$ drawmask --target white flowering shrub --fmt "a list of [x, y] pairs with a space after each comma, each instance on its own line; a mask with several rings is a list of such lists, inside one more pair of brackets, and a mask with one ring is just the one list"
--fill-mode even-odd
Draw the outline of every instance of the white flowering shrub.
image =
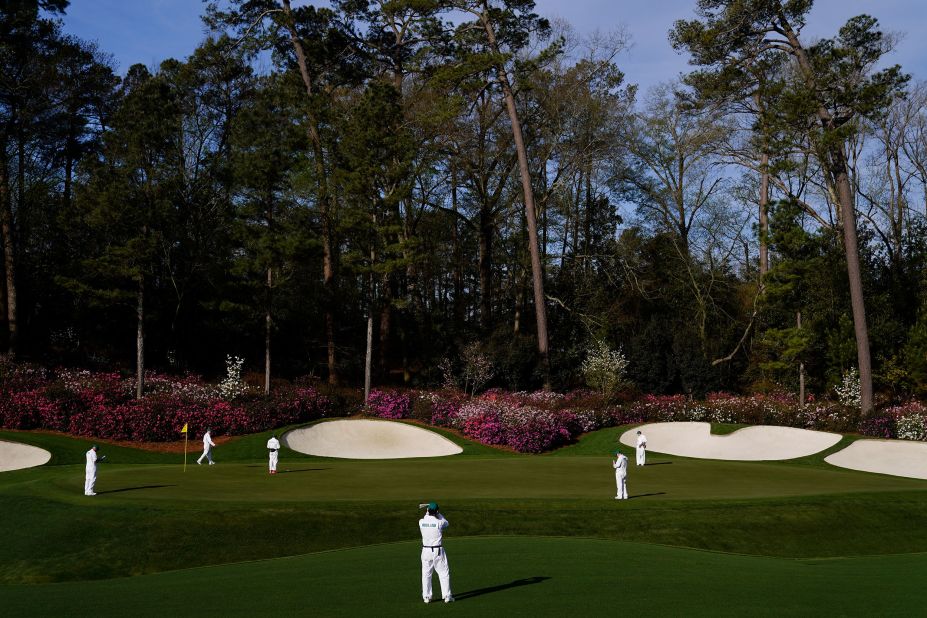
[[581, 370], [587, 385], [601, 394], [607, 399], [612, 397], [622, 386], [625, 382], [626, 371], [629, 363], [621, 350], [613, 350], [603, 341], [598, 341], [594, 347], [588, 351], [586, 358], [582, 365]]
[[220, 397], [227, 401], [231, 401], [246, 392], [247, 388], [241, 377], [244, 359], [239, 357], [228, 355], [226, 361], [226, 378], [217, 386], [217, 390]]
[[845, 373], [841, 384], [834, 387], [836, 393], [841, 404], [847, 407], [858, 408], [861, 406], [861, 391], [859, 371], [855, 368], [852, 368]]
[[484, 386], [492, 377], [494, 373], [494, 369], [491, 359], [484, 353], [483, 353], [478, 342], [472, 342], [463, 349], [462, 358], [464, 364], [463, 371], [464, 391], [474, 394]]
[[453, 364], [450, 358], [446, 357], [443, 357], [437, 367], [442, 376], [442, 388], [449, 390], [455, 390], [458, 386], [457, 380], [454, 374]]
[[919, 414], [911, 414], [898, 417], [896, 424], [896, 430], [897, 438], [901, 439], [922, 441], [927, 440], [927, 419]]

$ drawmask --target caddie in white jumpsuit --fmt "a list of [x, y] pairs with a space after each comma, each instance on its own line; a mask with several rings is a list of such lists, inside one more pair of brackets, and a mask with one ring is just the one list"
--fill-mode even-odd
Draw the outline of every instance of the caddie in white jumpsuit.
[[626, 456], [620, 452], [616, 452], [616, 458], [613, 464], [615, 471], [617, 489], [617, 493], [615, 499], [628, 499], [628, 495], [626, 483], [628, 464], [628, 460]]
[[85, 496], [95, 496], [94, 487], [97, 475], [98, 458], [97, 451], [97, 445], [94, 444], [86, 453], [85, 485], [84, 492]]
[[269, 474], [277, 474], [277, 467], [280, 445], [281, 444], [274, 433], [267, 443], [267, 448], [269, 452]]
[[423, 543], [421, 556], [422, 568], [422, 591], [424, 602], [429, 603], [432, 597], [432, 573], [437, 570], [444, 603], [449, 603], [454, 600], [451, 592], [449, 568], [442, 541], [443, 531], [448, 527], [448, 522], [439, 511], [438, 505], [434, 502], [427, 504], [427, 514], [418, 521]]
[[636, 458], [636, 463], [639, 467], [645, 465], [647, 442], [646, 436], [640, 431], [637, 431]]
[[215, 445], [211, 438], [210, 429], [207, 429], [203, 436], [203, 454], [197, 459], [197, 464], [201, 464], [203, 459], [207, 458], [210, 465], [215, 465], [211, 454], [211, 450]]

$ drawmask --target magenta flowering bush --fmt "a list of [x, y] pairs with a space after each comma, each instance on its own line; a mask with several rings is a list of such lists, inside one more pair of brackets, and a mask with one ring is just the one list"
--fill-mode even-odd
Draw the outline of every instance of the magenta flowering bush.
[[451, 424], [452, 418], [459, 414], [462, 403], [461, 399], [455, 398], [450, 399], [439, 399], [431, 403], [431, 417], [430, 421], [432, 425], [439, 426], [446, 426]]
[[48, 429], [84, 436], [126, 441], [172, 441], [180, 438], [179, 430], [187, 423], [191, 435], [201, 435], [208, 426], [217, 435], [240, 435], [311, 420], [331, 414], [330, 401], [311, 387], [281, 387], [268, 398], [260, 396], [243, 397], [231, 403], [222, 400], [214, 387], [193, 376], [178, 378], [156, 374], [147, 377], [150, 392], [140, 399], [134, 399], [134, 380], [111, 373], [92, 372], [84, 370], [60, 370], [56, 372], [39, 371], [4, 373], [0, 376], [0, 426], [12, 429]]
[[396, 391], [374, 389], [370, 391], [367, 401], [366, 410], [369, 415], [387, 419], [404, 419], [410, 416], [412, 407], [411, 398], [409, 394]]
[[567, 443], [582, 431], [575, 414], [568, 411], [545, 410], [528, 404], [531, 400], [518, 394], [491, 392], [462, 403], [447, 401], [433, 403], [433, 420], [459, 430], [465, 435], [484, 444], [504, 446], [520, 452], [539, 453]]

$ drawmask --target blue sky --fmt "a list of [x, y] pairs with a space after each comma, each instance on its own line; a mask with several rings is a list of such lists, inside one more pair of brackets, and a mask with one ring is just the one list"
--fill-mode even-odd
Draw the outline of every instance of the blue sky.
[[[98, 41], [101, 49], [114, 55], [121, 74], [135, 62], [152, 66], [169, 57], [186, 58], [205, 35], [200, 16], [204, 6], [201, 0], [72, 0], [64, 20], [65, 31], [85, 39]], [[607, 32], [623, 26], [632, 36], [632, 48], [617, 60], [629, 82], [639, 84], [645, 89], [659, 82], [670, 80], [687, 70], [687, 61], [670, 47], [666, 35], [675, 20], [692, 16], [696, 0], [536, 0], [538, 13], [547, 17], [560, 17], [571, 23], [578, 33], [584, 34], [599, 30]], [[862, 13], [872, 14], [880, 20], [884, 31], [906, 33], [889, 62], [898, 63], [917, 80], [927, 78], [927, 38], [922, 33], [927, 31], [927, 3], [922, 0], [817, 0], [804, 34], [805, 38], [816, 38], [833, 35], [848, 17]]]

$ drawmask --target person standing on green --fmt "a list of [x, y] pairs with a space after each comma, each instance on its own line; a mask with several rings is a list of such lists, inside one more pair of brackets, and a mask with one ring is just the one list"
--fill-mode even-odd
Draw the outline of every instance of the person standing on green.
[[617, 494], [614, 499], [628, 499], [628, 494], [626, 484], [628, 461], [627, 457], [619, 451], [616, 451], [615, 455], [616, 457], [613, 463], [613, 467], [615, 471], [617, 490]]

